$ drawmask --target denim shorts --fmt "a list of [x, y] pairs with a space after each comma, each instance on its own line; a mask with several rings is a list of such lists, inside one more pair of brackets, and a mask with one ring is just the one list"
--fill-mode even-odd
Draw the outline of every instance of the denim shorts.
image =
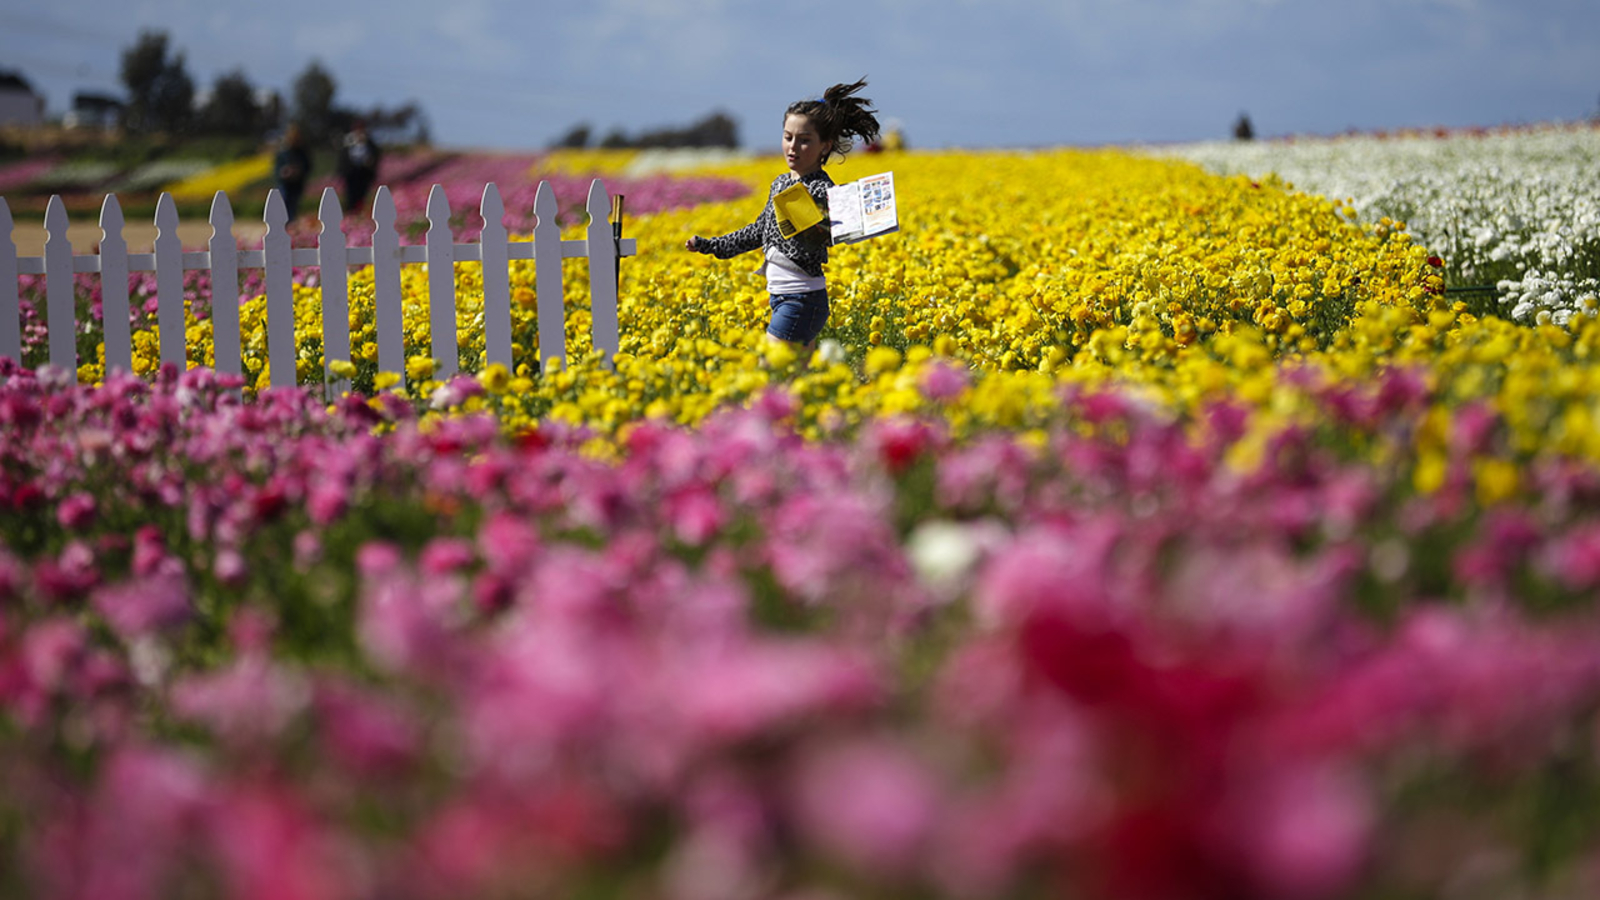
[[810, 345], [820, 333], [828, 317], [830, 308], [826, 289], [794, 294], [772, 294], [770, 300], [772, 315], [766, 332], [771, 336], [787, 342], [803, 345]]

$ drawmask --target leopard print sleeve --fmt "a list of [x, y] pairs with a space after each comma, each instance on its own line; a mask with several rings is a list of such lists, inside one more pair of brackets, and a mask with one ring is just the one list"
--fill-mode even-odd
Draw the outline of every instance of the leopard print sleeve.
[[827, 190], [834, 181], [821, 169], [801, 179], [825, 216], [822, 222], [788, 239], [783, 238], [778, 229], [771, 197], [794, 182], [791, 174], [779, 175], [771, 184], [766, 205], [754, 222], [726, 235], [701, 239], [703, 249], [715, 257], [725, 259], [762, 247], [774, 247], [792, 260], [797, 267], [808, 274], [819, 277], [828, 258], [828, 248], [831, 242], [831, 223], [827, 216], [828, 209]]
[[781, 189], [780, 185], [784, 180], [784, 176], [780, 176], [770, 185], [767, 203], [755, 221], [733, 232], [720, 236], [701, 238], [701, 245], [704, 251], [719, 259], [727, 259], [764, 246], [763, 237], [766, 231], [766, 223], [770, 220], [772, 224], [772, 231], [776, 234], [776, 222], [771, 198]]

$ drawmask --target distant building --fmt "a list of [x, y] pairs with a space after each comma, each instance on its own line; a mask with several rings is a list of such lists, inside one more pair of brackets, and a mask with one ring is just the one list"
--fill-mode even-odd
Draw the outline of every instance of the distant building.
[[45, 101], [20, 74], [12, 71], [0, 71], [0, 126], [11, 126], [30, 127], [42, 124], [44, 120]]
[[123, 102], [111, 96], [84, 92], [74, 93], [72, 108], [63, 118], [63, 125], [69, 128], [77, 128], [111, 130], [121, 125], [124, 108]]

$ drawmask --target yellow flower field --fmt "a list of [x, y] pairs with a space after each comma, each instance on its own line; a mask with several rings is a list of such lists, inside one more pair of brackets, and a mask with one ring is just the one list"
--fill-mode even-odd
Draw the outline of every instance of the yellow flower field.
[[245, 187], [267, 179], [272, 175], [272, 153], [261, 153], [246, 158], [218, 165], [168, 186], [166, 190], [177, 200], [208, 200], [219, 191], [234, 195]]
[[[693, 424], [723, 404], [743, 403], [779, 381], [792, 389], [803, 428], [813, 435], [850, 427], [868, 417], [937, 408], [958, 434], [992, 427], [1025, 430], [1051, 416], [1061, 385], [1120, 383], [1177, 414], [1200, 401], [1226, 396], [1250, 403], [1266, 427], [1300, 414], [1307, 377], [1363, 383], [1389, 365], [1414, 366], [1455, 405], [1484, 400], [1515, 425], [1514, 453], [1548, 450], [1598, 459], [1595, 357], [1600, 331], [1590, 316], [1564, 326], [1525, 327], [1472, 315], [1444, 295], [1437, 265], [1399, 222], [1357, 223], [1351, 209], [1292, 191], [1281, 182], [1209, 175], [1193, 165], [1115, 151], [1060, 150], [1033, 152], [928, 152], [858, 155], [829, 169], [838, 182], [892, 168], [902, 200], [900, 233], [834, 250], [828, 273], [833, 313], [814, 358], [802, 361], [763, 340], [767, 299], [754, 254], [724, 262], [681, 249], [689, 234], [722, 234], [753, 219], [777, 166], [765, 159], [712, 173], [749, 180], [753, 193], [743, 200], [628, 220], [640, 252], [623, 264], [620, 354], [609, 368], [590, 351], [584, 263], [566, 264], [568, 369], [539, 374], [532, 262], [512, 264], [515, 372], [484, 372], [480, 270], [472, 263], [458, 265], [458, 330], [464, 372], [481, 373], [490, 390], [460, 408], [493, 407], [509, 430], [529, 429], [550, 417], [610, 433], [646, 416]], [[401, 380], [376, 372], [370, 269], [351, 276], [354, 385], [366, 392]], [[318, 293], [296, 288], [300, 377], [315, 382], [322, 371]], [[405, 269], [407, 356], [425, 355], [429, 342], [424, 269]], [[243, 313], [249, 383], [266, 387], [263, 301], [258, 298]], [[957, 394], [930, 397], [923, 384], [935, 365], [967, 370], [968, 386]], [[401, 389], [424, 405], [440, 395], [425, 370], [414, 369]], [[210, 363], [209, 322], [190, 324], [191, 361]], [[156, 335], [136, 337], [137, 368], [155, 368]]]

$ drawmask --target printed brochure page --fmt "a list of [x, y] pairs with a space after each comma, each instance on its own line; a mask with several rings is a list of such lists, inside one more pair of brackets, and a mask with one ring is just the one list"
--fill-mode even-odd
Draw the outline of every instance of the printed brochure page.
[[898, 231], [897, 204], [892, 172], [885, 172], [833, 187], [829, 189], [829, 214], [832, 221], [833, 243], [851, 243]]

